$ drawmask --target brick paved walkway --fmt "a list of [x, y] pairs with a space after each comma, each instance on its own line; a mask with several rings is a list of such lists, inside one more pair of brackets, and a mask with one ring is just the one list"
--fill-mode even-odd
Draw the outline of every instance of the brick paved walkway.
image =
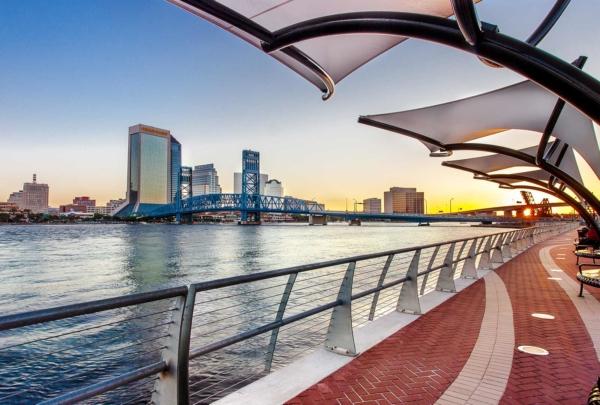
[[485, 289], [482, 281], [478, 281], [437, 308], [432, 310], [336, 372], [289, 402], [289, 404], [348, 404], [352, 403], [381, 404], [407, 402], [424, 404], [433, 403], [447, 388], [460, 372], [468, 358], [475, 344], [483, 315]]
[[[395, 403], [432, 404], [441, 398], [468, 363], [472, 361], [471, 355], [479, 336], [486, 305], [486, 287], [482, 279], [473, 285], [358, 357], [345, 366], [289, 401], [288, 404], [384, 404]], [[504, 377], [506, 388], [499, 402], [505, 404], [583, 404], [600, 371], [600, 367], [592, 341], [576, 307], [558, 281], [551, 280], [540, 259], [540, 250], [549, 245], [562, 244], [552, 251], [556, 264], [568, 274], [573, 275], [572, 244], [566, 241], [571, 237], [563, 235], [528, 250], [496, 270], [497, 277], [504, 285], [512, 306], [515, 346], [524, 345], [540, 346], [551, 353], [547, 356], [535, 356], [514, 350], [509, 378]], [[555, 315], [554, 321], [535, 318], [530, 315], [537, 312]], [[444, 403], [468, 403], [466, 401], [444, 395]], [[499, 401], [491, 396], [486, 402], [495, 404]], [[599, 293], [599, 289], [589, 292], [595, 295]]]

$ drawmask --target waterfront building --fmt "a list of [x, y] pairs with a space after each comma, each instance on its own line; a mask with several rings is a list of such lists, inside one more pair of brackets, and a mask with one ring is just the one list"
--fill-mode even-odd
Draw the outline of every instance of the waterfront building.
[[369, 198], [363, 200], [363, 212], [366, 213], [373, 214], [377, 214], [381, 213], [381, 199], [377, 198]]
[[19, 208], [17, 204], [13, 202], [0, 202], [0, 212], [14, 212], [19, 210]]
[[[239, 194], [241, 194], [242, 188], [242, 173], [238, 172], [234, 172], [234, 193]], [[265, 195], [265, 186], [268, 181], [269, 181], [269, 177], [268, 174], [262, 173], [261, 172], [260, 177], [259, 191], [261, 195]]]
[[106, 203], [106, 207], [110, 209], [112, 211], [116, 209], [122, 205], [126, 202], [126, 199], [112, 199], [114, 200], [110, 200]]
[[220, 185], [217, 171], [212, 163], [210, 164], [198, 165], [193, 168], [192, 175], [192, 191], [193, 195], [214, 194], [220, 194], [222, 190]]
[[15, 205], [20, 209], [22, 205], [23, 196], [23, 192], [21, 189], [20, 191], [11, 193], [7, 202]]
[[264, 195], [280, 197], [283, 197], [284, 193], [282, 182], [276, 179], [272, 179], [267, 181], [266, 181], [264, 189]]
[[391, 187], [389, 191], [384, 192], [384, 213], [417, 213], [421, 214], [424, 213], [424, 192], [417, 192], [416, 188], [395, 187]]
[[85, 212], [87, 213], [96, 214], [107, 215], [111, 215], [112, 210], [110, 207], [106, 206], [88, 206]]
[[48, 209], [49, 191], [49, 185], [42, 183], [38, 183], [36, 174], [33, 174], [33, 181], [30, 183], [24, 183], [23, 189], [17, 192], [13, 192], [9, 197], [8, 202], [15, 204], [22, 210], [28, 210], [34, 213], [43, 213]]
[[84, 213], [89, 212], [93, 213], [93, 209], [96, 205], [96, 201], [92, 199], [88, 196], [82, 196], [78, 197], [73, 197], [72, 204], [60, 205], [59, 208], [59, 212], [63, 213], [74, 212]]
[[79, 197], [75, 197], [73, 200], [73, 205], [78, 205], [88, 207], [95, 207], [96, 205], [96, 200], [90, 199], [90, 197], [88, 196], [83, 196]]
[[144, 208], [150, 208], [154, 205], [160, 205], [175, 202], [179, 183], [179, 175], [181, 167], [181, 145], [171, 134], [169, 130], [154, 127], [142, 124], [138, 124], [129, 128], [129, 134], [127, 188], [127, 206], [119, 211], [119, 215], [134, 215]]
[[82, 205], [68, 204], [64, 204], [66, 205], [60, 205], [59, 208], [59, 212], [64, 213], [75, 212], [82, 213], [86, 213], [87, 211], [87, 207]]

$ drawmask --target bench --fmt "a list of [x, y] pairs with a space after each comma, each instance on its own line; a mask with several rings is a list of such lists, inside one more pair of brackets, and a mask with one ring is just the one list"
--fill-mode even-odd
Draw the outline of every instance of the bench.
[[588, 263], [584, 263], [579, 265], [579, 272], [576, 277], [579, 282], [581, 283], [579, 296], [582, 297], [583, 295], [583, 288], [584, 284], [589, 285], [595, 287], [600, 287], [600, 268], [596, 268], [587, 270], [583, 270], [583, 266], [597, 266], [594, 264]]
[[596, 264], [595, 260], [600, 258], [600, 250], [592, 250], [588, 247], [582, 248], [578, 246], [577, 246], [575, 251], [574, 252], [574, 253], [577, 258], [576, 264], [579, 265], [580, 258], [585, 258], [592, 259], [594, 265], [595, 264]]

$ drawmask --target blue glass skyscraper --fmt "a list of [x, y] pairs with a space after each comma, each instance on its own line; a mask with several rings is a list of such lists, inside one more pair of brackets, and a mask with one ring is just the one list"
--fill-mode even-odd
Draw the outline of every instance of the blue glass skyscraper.
[[139, 215], [152, 209], [159, 205], [175, 202], [179, 183], [179, 175], [181, 167], [181, 144], [171, 135], [169, 130], [162, 129], [142, 124], [129, 127], [128, 179], [127, 188], [127, 206], [117, 214], [120, 216]]

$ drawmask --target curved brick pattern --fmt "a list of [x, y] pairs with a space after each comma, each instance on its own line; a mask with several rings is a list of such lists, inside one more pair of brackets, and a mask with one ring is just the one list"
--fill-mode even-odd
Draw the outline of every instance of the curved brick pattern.
[[[552, 259], [559, 256], [561, 250], [556, 248], [546, 247], [540, 251], [540, 258], [548, 273], [555, 278], [558, 274], [562, 280], [556, 281], [567, 294], [575, 306], [584, 324], [594, 346], [597, 358], [600, 359], [600, 303], [596, 297], [599, 289], [589, 286], [588, 292], [584, 292], [584, 298], [578, 296], [579, 292], [580, 284], [575, 277], [578, 267], [573, 264], [569, 265], [568, 262], [560, 262], [560, 265]], [[564, 270], [556, 273], [556, 269]]]
[[474, 348], [467, 362], [459, 375], [438, 401], [438, 405], [451, 405], [459, 403], [476, 404], [496, 404], [503, 395], [510, 374], [515, 344], [513, 323], [512, 308], [509, 295], [500, 277], [496, 273], [492, 272], [485, 276], [486, 293], [485, 300], [485, 311], [478, 338]]
[[485, 292], [484, 283], [480, 280], [439, 306], [424, 315], [409, 325], [355, 359], [350, 363], [288, 402], [290, 404], [349, 404], [354, 403], [375, 404], [403, 403], [422, 404], [430, 404], [436, 401], [458, 375], [469, 357], [478, 336], [485, 306]]
[[[556, 281], [548, 280], [548, 274], [540, 261], [539, 255], [540, 247], [536, 246], [496, 270], [497, 274], [503, 279], [512, 302], [516, 345], [530, 345], [542, 347], [551, 353], [547, 356], [536, 356], [516, 351], [514, 352], [513, 365], [506, 390], [500, 403], [507, 404], [584, 404], [591, 388], [600, 372], [600, 367], [593, 344], [579, 315], [571, 300]], [[535, 312], [548, 313], [556, 316], [555, 320], [538, 319], [530, 315]]]

